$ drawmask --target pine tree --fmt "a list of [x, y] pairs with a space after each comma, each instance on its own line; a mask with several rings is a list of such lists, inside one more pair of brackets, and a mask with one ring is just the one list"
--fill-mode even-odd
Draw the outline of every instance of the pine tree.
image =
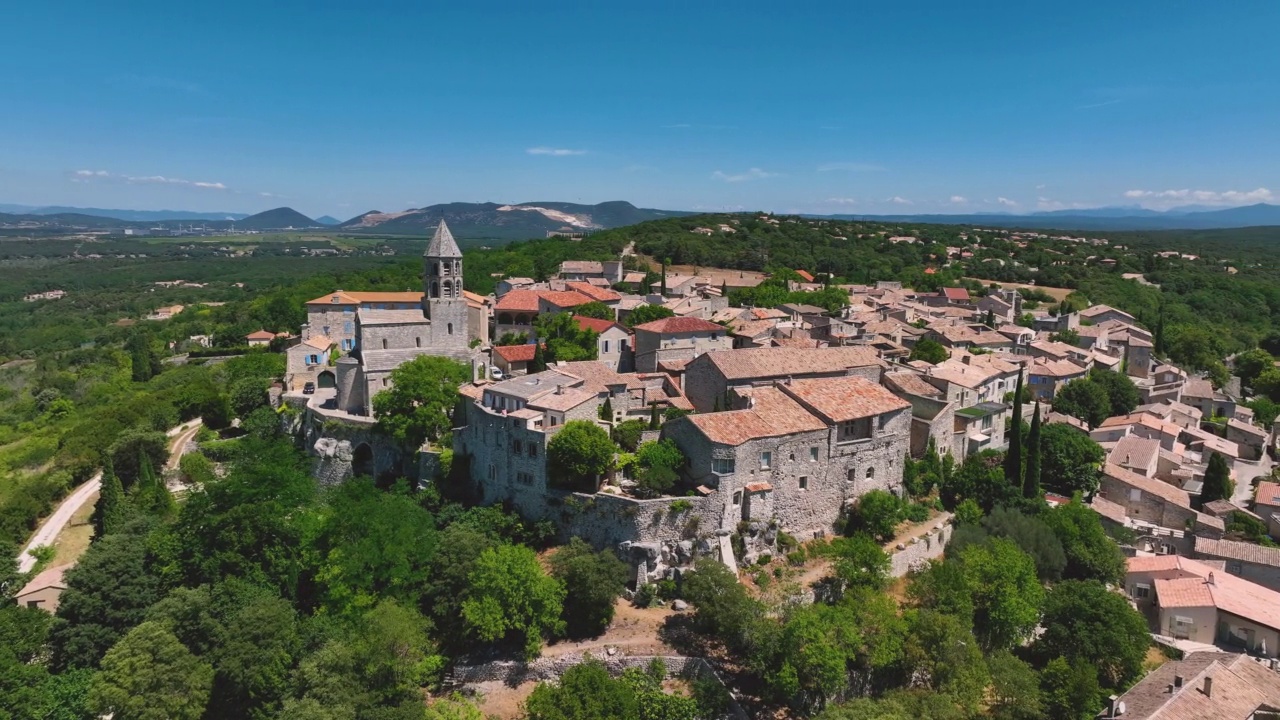
[[99, 496], [91, 520], [94, 530], [94, 540], [98, 540], [108, 534], [119, 531], [128, 519], [129, 505], [121, 482], [109, 459], [102, 471]]
[[1022, 484], [1022, 433], [1021, 435], [1022, 409], [1021, 397], [1022, 391], [1022, 375], [1020, 371], [1016, 384], [1013, 413], [1008, 441], [1008, 449], [1005, 459], [1005, 476], [1008, 483], [1020, 488]]
[[1204, 479], [1200, 500], [1201, 505], [1216, 500], [1223, 499], [1230, 500], [1234, 490], [1233, 484], [1230, 478], [1230, 469], [1225, 459], [1218, 452], [1213, 452], [1209, 460]]
[[651, 417], [649, 426], [651, 430], [656, 430], [660, 429], [660, 418], [658, 410], [658, 404], [654, 401], [651, 405]]
[[1035, 499], [1040, 498], [1041, 454], [1041, 416], [1039, 406], [1036, 402], [1028, 436], [1026, 466], [1022, 489], [1024, 498]]
[[546, 363], [543, 345], [539, 342], [535, 347], [534, 356], [530, 364], [529, 372], [534, 373], [541, 372], [546, 370]]
[[162, 477], [157, 476], [147, 455], [140, 448], [139, 455], [139, 477], [135, 491], [136, 497], [136, 503], [139, 509], [146, 513], [161, 517], [170, 517], [176, 510], [176, 503], [165, 485]]
[[154, 374], [153, 370], [152, 353], [149, 339], [145, 333], [138, 331], [132, 334], [127, 344], [127, 348], [130, 354], [132, 379], [136, 382], [144, 382], [150, 379]]

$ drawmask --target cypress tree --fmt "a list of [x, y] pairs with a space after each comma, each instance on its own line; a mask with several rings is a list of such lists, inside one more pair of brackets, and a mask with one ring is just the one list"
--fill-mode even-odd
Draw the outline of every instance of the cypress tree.
[[612, 422], [614, 414], [610, 398], [606, 398], [600, 410], [600, 416], [602, 420]]
[[1005, 475], [1007, 482], [1017, 487], [1022, 487], [1022, 460], [1021, 409], [1022, 375], [1020, 371], [1016, 384], [1013, 413], [1008, 441], [1008, 449], [1005, 459]]
[[157, 476], [146, 453], [139, 449], [139, 477], [135, 491], [137, 506], [144, 512], [162, 517], [170, 517], [176, 510], [176, 503], [165, 485], [162, 477]]
[[668, 260], [664, 259], [661, 266], [661, 271], [660, 294], [665, 296], [667, 289], [667, 268]]
[[1200, 505], [1219, 499], [1230, 499], [1234, 490], [1230, 475], [1230, 469], [1225, 459], [1218, 452], [1213, 452], [1208, 463], [1200, 499]]
[[94, 530], [93, 540], [97, 540], [108, 534], [118, 531], [127, 520], [129, 508], [121, 481], [114, 471], [112, 463], [108, 460], [102, 471], [101, 485], [98, 499], [91, 520]]
[[1040, 497], [1041, 455], [1041, 418], [1039, 405], [1036, 403], [1028, 435], [1026, 468], [1023, 483], [1023, 497], [1036, 500]]
[[660, 420], [658, 410], [658, 406], [656, 402], [652, 402], [651, 407], [650, 430], [656, 430], [660, 429]]
[[543, 346], [541, 343], [537, 343], [535, 347], [535, 351], [533, 359], [531, 362], [530, 372], [535, 373], [546, 370], [546, 361]]
[[721, 292], [721, 296], [725, 298], [729, 297], [728, 296], [728, 292], [727, 281], [722, 280]]

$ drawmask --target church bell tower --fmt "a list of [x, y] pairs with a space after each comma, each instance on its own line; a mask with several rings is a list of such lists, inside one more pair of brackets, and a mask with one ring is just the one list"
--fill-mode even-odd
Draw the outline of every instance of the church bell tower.
[[469, 347], [467, 302], [463, 292], [462, 254], [443, 217], [424, 253], [424, 288], [423, 313], [430, 322], [430, 335], [432, 348], [441, 354], [457, 354], [466, 355]]

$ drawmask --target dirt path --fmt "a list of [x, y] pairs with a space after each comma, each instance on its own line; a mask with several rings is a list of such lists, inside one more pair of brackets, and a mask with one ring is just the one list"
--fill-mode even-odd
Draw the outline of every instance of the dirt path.
[[629, 601], [620, 598], [616, 603], [614, 620], [604, 634], [599, 637], [578, 641], [564, 641], [545, 647], [543, 651], [543, 657], [555, 657], [586, 652], [604, 655], [607, 648], [614, 647], [622, 655], [672, 655], [680, 653], [659, 639], [659, 632], [666, 620], [674, 612], [666, 607], [650, 608], [636, 608]]

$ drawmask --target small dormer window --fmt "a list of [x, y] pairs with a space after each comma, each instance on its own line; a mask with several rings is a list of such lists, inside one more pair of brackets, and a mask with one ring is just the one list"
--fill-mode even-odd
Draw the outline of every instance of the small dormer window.
[[336, 304], [340, 303], [340, 297], [336, 295], [333, 295], [331, 299], [331, 303]]

